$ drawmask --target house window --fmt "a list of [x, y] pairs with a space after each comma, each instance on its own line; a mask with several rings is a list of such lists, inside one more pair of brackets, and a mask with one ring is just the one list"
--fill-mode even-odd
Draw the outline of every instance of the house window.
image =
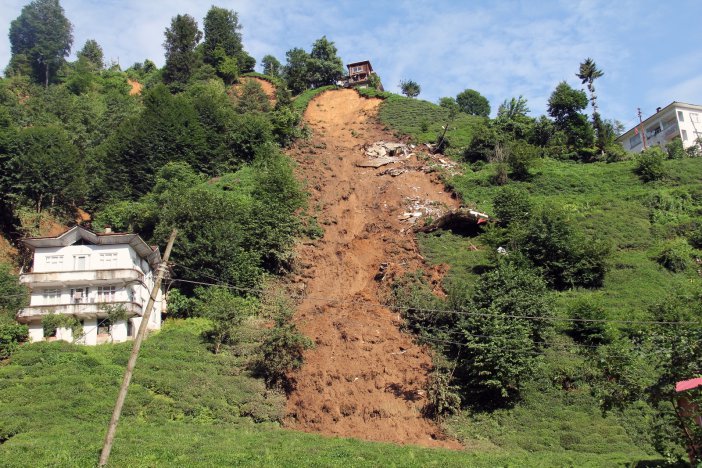
[[43, 295], [45, 302], [45, 303], [49, 304], [54, 303], [58, 303], [59, 300], [61, 296], [61, 290], [59, 289], [53, 288], [55, 289], [46, 289], [43, 291]]
[[630, 145], [631, 150], [640, 144], [641, 144], [642, 139], [640, 134], [637, 134], [629, 139]]
[[112, 252], [110, 253], [100, 253], [98, 259], [100, 268], [113, 268], [117, 263], [117, 252]]
[[682, 132], [682, 139], [683, 141], [687, 141], [688, 138], [686, 130], [683, 129]]
[[680, 122], [684, 122], [684, 116], [682, 111], [678, 111], [678, 119]]
[[695, 122], [695, 123], [699, 122], [699, 114], [697, 113], [690, 113], [690, 118], [691, 122]]
[[75, 289], [71, 289], [70, 292], [72, 300], [76, 303], [87, 302], [86, 300], [88, 296], [89, 288], [77, 288]]
[[116, 290], [116, 286], [102, 286], [97, 288], [97, 292], [98, 302], [112, 302], [115, 300]]
[[88, 261], [88, 255], [75, 255], [74, 258], [74, 270], [78, 271], [82, 271], [87, 269]]
[[355, 66], [357, 67], [352, 67], [351, 71], [353, 72], [351, 73], [359, 73], [364, 71], [364, 67], [362, 66]]
[[62, 265], [63, 263], [63, 255], [48, 255], [50, 256], [46, 256], [46, 264], [49, 265]]

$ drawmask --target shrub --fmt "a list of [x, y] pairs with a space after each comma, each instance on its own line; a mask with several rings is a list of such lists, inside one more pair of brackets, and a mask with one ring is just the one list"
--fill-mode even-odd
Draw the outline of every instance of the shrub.
[[18, 276], [12, 273], [10, 264], [0, 263], [0, 320], [4, 316], [10, 319], [14, 319], [15, 315], [20, 309], [26, 305], [28, 297], [28, 291], [19, 281]]
[[502, 226], [508, 226], [513, 223], [525, 221], [528, 217], [531, 209], [531, 204], [528, 193], [524, 189], [513, 186], [507, 186], [499, 189], [493, 200], [493, 211]]
[[666, 173], [663, 162], [667, 156], [659, 147], [652, 147], [644, 151], [637, 157], [635, 169], [635, 173], [645, 182], [657, 181], [665, 177]]
[[20, 343], [27, 340], [28, 336], [28, 327], [10, 320], [4, 319], [0, 317], [0, 361], [8, 358], [16, 351]]
[[423, 413], [428, 417], [432, 417], [438, 419], [444, 416], [459, 413], [461, 401], [459, 393], [459, 387], [452, 384], [452, 374], [447, 369], [436, 367], [429, 377], [427, 392], [427, 397], [428, 401], [426, 405], [423, 409]]
[[587, 300], [583, 300], [575, 304], [571, 312], [571, 318], [578, 321], [572, 322], [570, 332], [572, 337], [578, 342], [590, 345], [597, 345], [607, 343], [611, 341], [611, 333], [605, 321], [599, 322], [596, 320], [606, 320], [607, 316], [606, 312], [600, 304]]
[[669, 159], [684, 159], [687, 155], [683, 147], [682, 140], [679, 138], [675, 138], [665, 146], [665, 149]]
[[222, 345], [231, 343], [236, 329], [240, 326], [246, 316], [253, 315], [258, 302], [252, 298], [244, 298], [233, 295], [230, 290], [224, 287], [196, 288], [196, 298], [194, 302], [194, 312], [198, 316], [210, 319], [214, 326], [206, 334], [213, 344], [213, 350], [215, 354], [219, 353]]
[[687, 269], [690, 263], [693, 253], [693, 251], [689, 244], [683, 239], [678, 238], [671, 241], [667, 242], [657, 254], [655, 258], [660, 265], [672, 272], [681, 272]]
[[539, 148], [521, 140], [516, 140], [508, 146], [507, 160], [511, 173], [512, 178], [519, 180], [524, 180], [530, 178], [530, 170], [533, 166], [535, 161], [539, 158], [540, 154]]
[[630, 153], [625, 150], [621, 145], [617, 144], [610, 144], [605, 149], [605, 158], [606, 162], [611, 163], [618, 162], [626, 160], [630, 158]]
[[75, 339], [82, 331], [82, 326], [79, 320], [75, 316], [62, 314], [52, 314], [54, 313], [43, 316], [42, 320], [42, 324], [44, 335], [49, 337], [55, 335], [58, 328], [70, 328], [72, 331]]

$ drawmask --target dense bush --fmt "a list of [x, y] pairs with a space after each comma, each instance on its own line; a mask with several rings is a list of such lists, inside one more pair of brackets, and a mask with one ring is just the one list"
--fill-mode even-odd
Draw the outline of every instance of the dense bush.
[[666, 154], [658, 147], [653, 147], [642, 151], [636, 159], [635, 173], [645, 182], [650, 182], [660, 180], [666, 176], [666, 171], [663, 163], [666, 158]]
[[218, 354], [223, 344], [230, 343], [233, 339], [236, 331], [241, 325], [246, 317], [252, 315], [255, 311], [258, 303], [253, 297], [244, 298], [234, 295], [227, 287], [196, 288], [196, 297], [194, 301], [194, 312], [196, 316], [207, 318], [213, 322], [213, 328], [207, 332], [213, 344], [213, 351]]
[[612, 338], [612, 333], [606, 321], [608, 317], [605, 309], [599, 304], [590, 300], [581, 300], [574, 305], [571, 310], [571, 317], [574, 321], [571, 323], [570, 332], [572, 337], [578, 342], [590, 345], [597, 345], [610, 342]]
[[0, 317], [0, 361], [8, 358], [18, 349], [19, 344], [27, 340], [28, 336], [28, 328], [26, 325], [22, 325], [8, 318]]
[[502, 226], [506, 227], [513, 223], [525, 222], [529, 217], [532, 207], [529, 195], [523, 188], [510, 185], [499, 189], [493, 199], [493, 209], [494, 215]]
[[691, 263], [693, 251], [689, 244], [683, 239], [674, 239], [663, 245], [663, 246], [656, 255], [656, 261], [662, 266], [670, 271], [675, 273], [685, 271]]

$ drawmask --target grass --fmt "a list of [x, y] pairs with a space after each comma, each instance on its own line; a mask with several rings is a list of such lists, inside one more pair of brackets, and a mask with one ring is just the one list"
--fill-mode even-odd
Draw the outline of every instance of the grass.
[[[361, 95], [369, 97], [378, 97], [384, 99], [379, 111], [379, 120], [398, 135], [410, 135], [417, 144], [430, 143], [435, 143], [443, 130], [442, 126], [449, 121], [449, 110], [424, 100], [409, 98], [387, 92], [381, 92], [374, 89], [367, 88], [358, 90]], [[460, 112], [450, 124], [446, 136], [449, 145], [447, 153], [456, 155], [472, 141], [474, 131], [485, 119]]]
[[277, 88], [285, 88], [286, 86], [284, 80], [278, 77], [266, 75], [261, 73], [255, 72], [247, 72], [249, 73], [244, 73], [239, 76], [244, 77], [254, 77], [262, 79], [267, 81], [274, 85]]
[[[280, 395], [266, 391], [261, 381], [246, 372], [247, 353], [239, 351], [217, 355], [212, 354], [201, 337], [209, 323], [200, 319], [167, 321], [162, 331], [150, 337], [144, 344], [125, 406], [112, 453], [111, 466], [147, 467], [170, 466], [407, 466], [613, 466], [648, 457], [644, 452], [633, 449], [618, 439], [620, 430], [612, 429], [614, 435], [600, 443], [618, 442], [611, 451], [596, 451], [574, 443], [568, 448], [553, 449], [547, 439], [537, 438], [531, 446], [513, 442], [508, 434], [502, 438], [490, 436], [497, 443], [483, 443], [463, 434], [471, 449], [459, 451], [403, 446], [313, 435], [282, 429], [276, 421], [282, 416], [284, 400]], [[42, 466], [95, 466], [130, 347], [129, 343], [89, 348], [54, 342], [26, 345], [0, 368], [0, 465], [7, 467]]]
[[303, 92], [294, 98], [293, 103], [293, 108], [300, 113], [304, 113], [310, 101], [315, 97], [324, 92], [328, 90], [334, 89], [338, 89], [338, 87], [334, 85], [329, 85], [313, 89], [309, 89]]

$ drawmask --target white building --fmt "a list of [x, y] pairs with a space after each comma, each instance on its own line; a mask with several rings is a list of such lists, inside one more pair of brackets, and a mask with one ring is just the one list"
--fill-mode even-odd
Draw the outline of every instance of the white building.
[[[45, 340], [42, 319], [48, 314], [64, 314], [74, 316], [82, 324], [82, 333], [74, 338], [72, 328], [57, 328], [55, 337], [48, 337], [89, 345], [111, 342], [121, 342], [134, 337], [140, 325], [155, 280], [156, 270], [161, 260], [159, 248], [149, 246], [136, 234], [113, 233], [109, 232], [97, 234], [77, 226], [56, 237], [27, 238], [22, 241], [33, 253], [32, 269], [28, 272], [22, 271], [19, 280], [31, 290], [30, 304], [18, 313], [17, 320], [28, 325], [30, 341]], [[159, 329], [165, 308], [164, 291], [158, 291], [148, 329]], [[116, 319], [114, 323], [109, 323], [107, 310], [119, 306], [126, 314], [126, 319]]]
[[622, 145], [626, 150], [639, 153], [643, 150], [643, 140], [641, 128], [645, 129], [646, 147], [659, 146], [663, 147], [675, 138], [680, 138], [685, 149], [697, 144], [697, 139], [702, 137], [702, 106], [683, 103], [675, 101], [663, 108], [659, 108], [655, 114], [649, 117], [640, 124], [618, 137], [616, 141]]

